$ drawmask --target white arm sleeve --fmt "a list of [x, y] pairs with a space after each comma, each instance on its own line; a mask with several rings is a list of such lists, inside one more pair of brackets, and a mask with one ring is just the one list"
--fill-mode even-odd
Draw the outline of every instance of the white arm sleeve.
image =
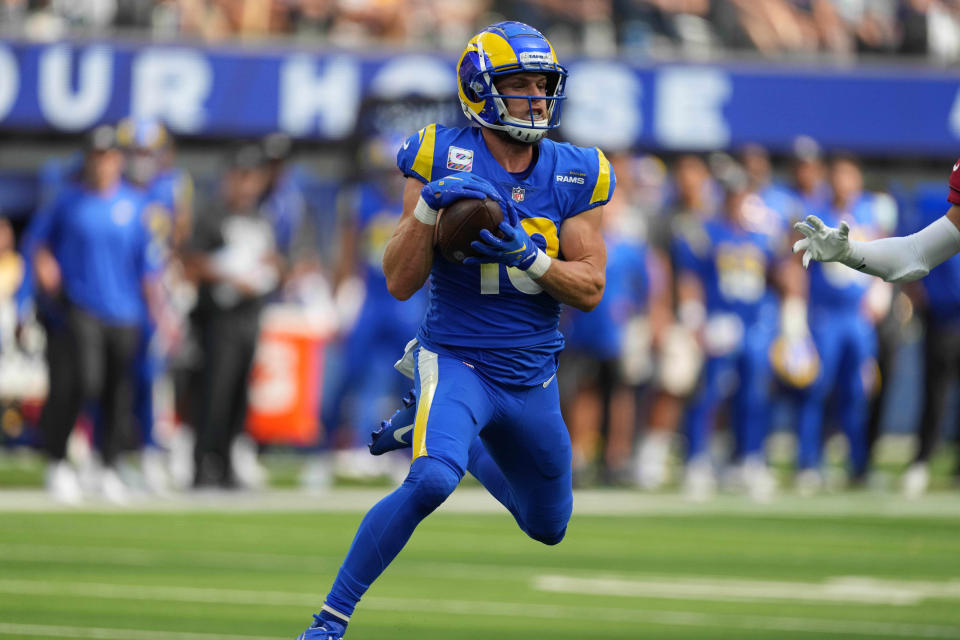
[[960, 230], [948, 219], [944, 216], [916, 233], [903, 237], [894, 237], [864, 242], [850, 241], [850, 254], [842, 260], [845, 265], [872, 275], [878, 276], [889, 282], [906, 282], [919, 279], [927, 275], [929, 271], [960, 251]]

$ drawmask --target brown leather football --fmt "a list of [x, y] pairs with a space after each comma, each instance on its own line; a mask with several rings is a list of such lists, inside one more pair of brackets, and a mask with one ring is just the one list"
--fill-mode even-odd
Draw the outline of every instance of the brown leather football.
[[502, 237], [502, 232], [497, 227], [504, 218], [500, 204], [489, 198], [482, 199], [464, 198], [454, 202], [439, 213], [436, 230], [436, 247], [446, 260], [460, 264], [467, 257], [479, 257], [471, 246], [471, 242], [480, 239], [481, 229], [487, 229], [497, 237]]

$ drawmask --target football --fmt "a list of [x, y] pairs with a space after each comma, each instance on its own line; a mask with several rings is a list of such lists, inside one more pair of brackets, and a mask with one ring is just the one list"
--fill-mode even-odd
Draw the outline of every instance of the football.
[[465, 258], [478, 256], [471, 246], [471, 242], [479, 240], [481, 230], [486, 229], [498, 237], [502, 237], [502, 233], [497, 227], [504, 218], [500, 204], [489, 198], [481, 199], [465, 198], [454, 202], [439, 213], [436, 230], [436, 247], [446, 260], [456, 263], [462, 263]]

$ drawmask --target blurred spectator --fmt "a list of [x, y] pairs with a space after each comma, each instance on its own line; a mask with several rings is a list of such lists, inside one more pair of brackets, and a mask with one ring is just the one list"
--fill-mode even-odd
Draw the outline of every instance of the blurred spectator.
[[[148, 202], [145, 221], [162, 265], [154, 314], [145, 314], [142, 319], [140, 341], [135, 365], [136, 377], [135, 412], [140, 432], [140, 448], [142, 452], [142, 470], [146, 486], [154, 492], [164, 493], [169, 485], [165, 453], [157, 441], [156, 426], [159, 408], [154, 406], [155, 388], [166, 377], [169, 361], [179, 347], [186, 313], [176, 299], [183, 284], [176, 252], [181, 246], [192, 217], [192, 183], [187, 173], [172, 166], [172, 143], [166, 130], [160, 122], [153, 119], [129, 118], [118, 124], [118, 137], [126, 157], [125, 174], [128, 183], [141, 192]], [[166, 416], [173, 414], [173, 407], [165, 407], [162, 412]]]
[[315, 249], [314, 237], [311, 229], [307, 229], [306, 202], [295, 173], [289, 163], [292, 153], [292, 140], [286, 134], [278, 132], [265, 137], [260, 141], [265, 161], [267, 183], [260, 204], [264, 214], [271, 222], [278, 250], [286, 263], [284, 272], [289, 271], [297, 261], [311, 259]]
[[23, 257], [17, 252], [13, 227], [7, 217], [0, 217], [0, 354], [9, 350], [15, 341], [15, 334], [17, 323], [17, 317], [15, 295], [21, 285], [25, 272]]
[[[876, 360], [877, 339], [874, 325], [879, 316], [870, 306], [868, 292], [873, 284], [889, 286], [855, 270], [818, 263], [810, 265], [809, 312], [810, 329], [820, 358], [820, 374], [803, 399], [799, 418], [797, 490], [804, 494], [816, 492], [824, 485], [820, 469], [827, 402], [831, 395], [837, 393], [841, 427], [848, 440], [851, 478], [862, 477], [868, 465], [866, 435], [869, 397], [875, 392], [877, 380]], [[831, 163], [830, 180], [833, 197], [827, 208], [816, 214], [833, 226], [843, 220], [850, 224], [852, 238], [865, 240], [884, 236], [883, 228], [878, 219], [877, 197], [863, 190], [863, 180], [858, 162], [852, 156], [838, 155]]]
[[795, 205], [794, 216], [788, 216], [788, 221], [791, 225], [812, 211], [819, 210], [827, 206], [831, 196], [830, 189], [825, 178], [825, 173], [820, 146], [813, 139], [806, 136], [800, 136], [794, 141], [790, 163], [790, 188], [793, 196], [797, 201]]
[[157, 38], [217, 41], [294, 35], [351, 48], [381, 45], [459, 50], [463, 39], [495, 16], [538, 26], [560, 50], [577, 49], [589, 55], [684, 55], [700, 57], [731, 51], [756, 51], [765, 56], [782, 57], [822, 54], [844, 59], [859, 54], [901, 54], [927, 56], [944, 63], [960, 58], [960, 2], [953, 0], [588, 0], [179, 0], [1, 0], [0, 25], [34, 40], [56, 41], [73, 32], [102, 34], [114, 29], [147, 31]]
[[88, 137], [83, 183], [68, 185], [48, 208], [37, 213], [26, 233], [25, 252], [33, 264], [39, 295], [49, 302], [43, 303], [51, 388], [39, 422], [50, 464], [47, 483], [55, 498], [71, 503], [81, 499], [76, 474], [65, 460], [67, 439], [85, 402], [97, 402], [100, 411], [98, 447], [104, 468], [99, 479], [100, 489], [106, 499], [120, 503], [126, 500], [126, 489], [114, 469], [121, 440], [132, 435], [133, 380], [131, 372], [139, 338], [139, 324], [145, 305], [152, 305], [151, 294], [156, 269], [149, 234], [143, 221], [145, 201], [140, 193], [122, 183], [123, 156], [117, 147], [116, 130], [106, 125], [94, 129]]
[[609, 55], [615, 53], [616, 38], [613, 23], [613, 0], [533, 0], [507, 1], [501, 0], [493, 4], [493, 11], [509, 20], [515, 20], [535, 26], [545, 34], [555, 48], [562, 50], [575, 48], [590, 52], [594, 55]]
[[652, 378], [650, 302], [662, 296], [664, 288], [663, 273], [646, 241], [644, 221], [633, 204], [636, 188], [630, 165], [632, 158], [623, 153], [610, 159], [618, 178], [618, 190], [604, 211], [603, 222], [607, 251], [606, 286], [603, 300], [590, 314], [568, 308], [563, 330], [566, 340], [560, 384], [569, 389], [560, 393], [566, 400], [564, 409], [572, 436], [575, 483], [585, 484], [596, 475], [603, 484], [621, 485], [631, 482], [629, 467], [637, 425], [636, 399], [641, 386]]
[[[917, 283], [921, 289], [918, 301], [925, 328], [923, 344], [924, 352], [923, 409], [916, 431], [918, 437], [914, 454], [910, 465], [902, 479], [902, 489], [907, 497], [918, 497], [927, 491], [930, 481], [930, 462], [939, 442], [950, 395], [949, 391], [960, 375], [960, 257], [954, 257], [932, 270], [929, 275]], [[917, 208], [917, 218], [906, 233], [916, 231], [942, 216], [942, 189], [937, 189], [935, 196], [920, 202]], [[955, 481], [960, 479], [960, 458], [956, 458], [953, 472]], [[960, 429], [954, 429], [954, 449], [960, 449]], [[953, 415], [955, 427], [959, 417]]]
[[372, 469], [366, 445], [370, 433], [389, 412], [396, 400], [409, 389], [409, 381], [393, 369], [393, 364], [404, 351], [404, 345], [415, 336], [426, 310], [427, 290], [423, 288], [406, 301], [399, 301], [388, 292], [382, 265], [383, 253], [401, 214], [404, 177], [396, 168], [395, 157], [404, 138], [382, 133], [363, 141], [357, 152], [355, 176], [359, 179], [345, 188], [338, 199], [340, 214], [340, 251], [335, 269], [334, 282], [338, 299], [345, 300], [351, 291], [361, 290], [362, 302], [356, 317], [344, 318], [340, 338], [335, 348], [339, 365], [323, 401], [323, 423], [334, 441], [329, 443], [341, 451], [337, 465], [339, 471], [348, 475], [363, 475]]
[[776, 486], [766, 464], [764, 446], [769, 424], [769, 398], [770, 370], [768, 350], [776, 330], [775, 313], [768, 284], [768, 274], [774, 265], [782, 236], [772, 214], [750, 190], [746, 171], [731, 161], [718, 163], [717, 179], [724, 191], [723, 209], [717, 218], [700, 221], [701, 228], [695, 232], [690, 224], [675, 238], [678, 269], [678, 302], [682, 312], [696, 305], [701, 309], [699, 331], [707, 358], [700, 384], [690, 404], [686, 418], [687, 458], [684, 486], [686, 492], [692, 499], [705, 499], [713, 493], [716, 483], [709, 448], [710, 436], [716, 411], [727, 396], [733, 395], [731, 427], [735, 448], [732, 456], [752, 497], [759, 500], [768, 499]]
[[195, 388], [202, 389], [196, 401], [193, 423], [196, 439], [194, 457], [194, 487], [236, 488], [239, 484], [231, 462], [231, 446], [245, 425], [248, 381], [259, 334], [261, 313], [266, 297], [279, 284], [280, 268], [275, 237], [270, 223], [259, 206], [269, 178], [260, 146], [246, 143], [230, 155], [218, 200], [204, 210], [204, 215], [198, 218], [186, 255], [188, 270], [198, 283], [198, 302], [193, 314], [194, 329], [202, 352], [202, 362]]
[[617, 30], [617, 40], [622, 52], [627, 55], [669, 50], [670, 46], [679, 46], [682, 51], [693, 53], [708, 52], [715, 44], [716, 37], [706, 19], [709, 14], [710, 0], [615, 0], [613, 6], [614, 23]]

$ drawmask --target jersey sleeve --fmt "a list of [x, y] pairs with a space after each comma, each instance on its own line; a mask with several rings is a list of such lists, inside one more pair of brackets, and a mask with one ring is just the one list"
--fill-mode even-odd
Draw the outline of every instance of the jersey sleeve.
[[570, 207], [571, 215], [575, 215], [606, 204], [612, 197], [616, 183], [616, 179], [610, 163], [599, 148], [581, 148], [585, 177], [578, 180], [582, 174], [575, 168], [558, 172], [556, 178], [559, 188], [561, 181], [567, 185], [577, 185]]
[[949, 185], [948, 200], [951, 204], [960, 205], [960, 159], [958, 159], [953, 168], [949, 181]]
[[397, 166], [405, 176], [415, 178], [425, 183], [431, 182], [434, 178], [434, 159], [436, 143], [437, 124], [430, 124], [405, 140], [397, 153]]

